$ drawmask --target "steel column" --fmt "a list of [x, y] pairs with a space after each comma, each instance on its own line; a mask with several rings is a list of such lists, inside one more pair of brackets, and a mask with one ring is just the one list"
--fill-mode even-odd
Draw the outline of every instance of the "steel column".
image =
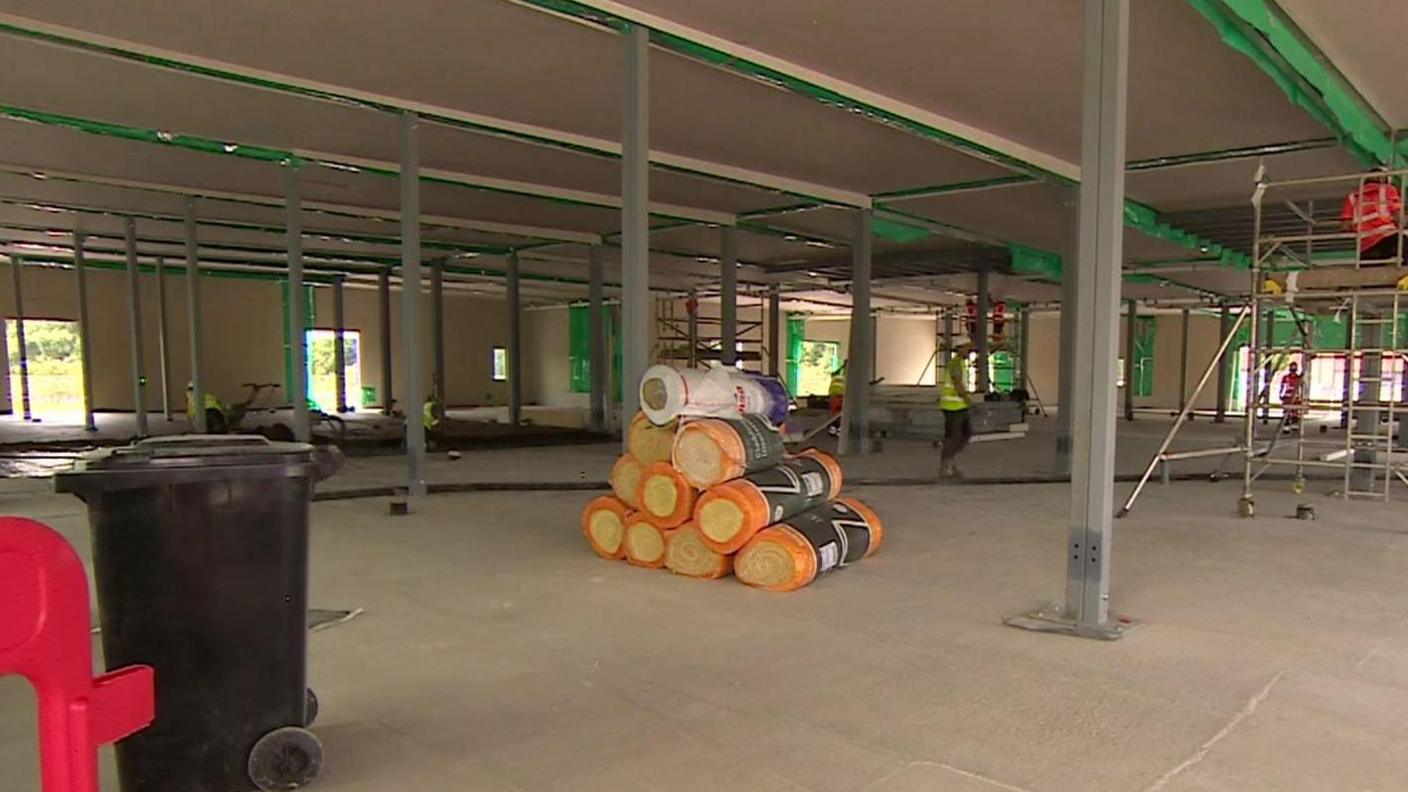
[[26, 421], [32, 420], [31, 400], [23, 302], [23, 295], [21, 279], [23, 264], [21, 256], [11, 253], [9, 257], [12, 279], [15, 315], [17, 348], [16, 352], [19, 365], [22, 408], [22, 418]]
[[190, 364], [190, 387], [194, 413], [191, 417], [194, 431], [200, 435], [208, 431], [204, 403], [205, 383], [203, 363], [203, 331], [197, 227], [194, 199], [186, 196], [183, 200], [185, 237], [186, 285]]
[[686, 305], [687, 319], [687, 334], [688, 354], [687, 359], [690, 367], [698, 365], [699, 339], [698, 306], [697, 289], [691, 286], [688, 293]]
[[1355, 349], [1359, 344], [1358, 329], [1351, 313], [1351, 320], [1346, 323], [1346, 344], [1345, 375], [1343, 379], [1342, 398], [1345, 407], [1341, 412], [1340, 427], [1347, 430], [1350, 426], [1350, 418], [1352, 411], [1350, 407], [1354, 400], [1352, 371], [1355, 361]]
[[1137, 301], [1132, 299], [1127, 301], [1127, 315], [1125, 325], [1125, 340], [1124, 373], [1125, 387], [1123, 395], [1123, 405], [1124, 417], [1126, 421], [1133, 421], [1135, 416], [1134, 409], [1134, 398], [1136, 367], [1135, 361], [1136, 347]]
[[72, 243], [76, 281], [77, 311], [80, 348], [80, 364], [85, 430], [96, 431], [96, 424], [93, 410], [91, 326], [89, 317], [84, 246], [84, 233], [76, 230], [72, 237]]
[[1029, 389], [1030, 337], [1029, 327], [1031, 314], [1029, 307], [1023, 306], [1018, 310], [1019, 328], [1019, 340], [1018, 371], [1015, 379], [1017, 388], [1024, 390]]
[[299, 166], [298, 162], [289, 162], [284, 167], [285, 185], [286, 241], [288, 253], [288, 319], [291, 366], [290, 399], [293, 412], [293, 433], [298, 442], [307, 442], [311, 439], [306, 376], [306, 333], [307, 319], [304, 315], [304, 295], [301, 200]]
[[849, 351], [845, 374], [846, 394], [843, 404], [841, 432], [838, 452], [845, 455], [863, 455], [868, 453], [870, 445], [868, 408], [871, 382], [873, 378], [874, 325], [871, 315], [872, 241], [871, 236], [872, 211], [868, 209], [858, 209], [856, 213], [856, 226], [852, 250], [853, 254]]
[[738, 261], [737, 228], [726, 226], [721, 229], [721, 245], [720, 268], [721, 277], [720, 306], [720, 363], [725, 366], [733, 366], [737, 361], [737, 271]]
[[973, 339], [976, 356], [976, 387], [979, 395], [985, 394], [991, 389], [989, 353], [990, 325], [990, 277], [987, 269], [980, 269], [977, 274], [977, 337]]
[[[1368, 318], [1362, 319], [1361, 336], [1363, 352], [1360, 363], [1359, 391], [1355, 396], [1350, 432], [1363, 437], [1359, 442], [1351, 443], [1355, 447], [1352, 462], [1364, 466], [1351, 468], [1350, 489], [1356, 492], [1370, 492], [1376, 489], [1378, 470], [1373, 466], [1381, 449], [1387, 454], [1392, 447], [1392, 442], [1380, 444], [1377, 439], [1382, 431], [1391, 439], [1393, 427], [1381, 428], [1382, 410], [1366, 408], [1369, 404], [1383, 403], [1382, 382], [1383, 345], [1384, 329], [1383, 320], [1375, 313], [1360, 311], [1359, 316]], [[1389, 315], [1395, 321], [1397, 316], [1390, 311]], [[1385, 475], [1392, 476], [1391, 471], [1385, 470]]]
[[607, 348], [605, 330], [605, 308], [603, 296], [603, 266], [600, 246], [589, 246], [589, 360], [591, 429], [596, 432], [605, 432], [607, 428], [606, 367]]
[[1074, 464], [1068, 541], [1064, 553], [1068, 570], [1065, 607], [1012, 617], [1007, 623], [1022, 627], [1110, 639], [1120, 637], [1134, 622], [1111, 615], [1109, 605], [1110, 547], [1114, 509], [1116, 364], [1119, 346], [1118, 325], [1123, 253], [1124, 187], [1129, 0], [1085, 0], [1085, 29], [1080, 258], [1079, 289], [1082, 307], [1077, 318], [1073, 390], [1075, 409], [1073, 415]]
[[424, 401], [424, 384], [421, 379], [422, 367], [420, 312], [421, 308], [420, 207], [419, 157], [417, 136], [418, 118], [414, 112], [404, 111], [401, 115], [401, 161], [400, 184], [402, 305], [403, 385], [407, 458], [407, 490], [411, 497], [422, 497], [426, 491], [423, 469], [425, 458], [425, 428], [419, 417]]
[[334, 339], [334, 350], [335, 408], [338, 413], [348, 413], [346, 370], [345, 313], [345, 276], [340, 274], [333, 277], [332, 285], [332, 304]]
[[1264, 329], [1258, 346], [1265, 358], [1263, 369], [1263, 386], [1267, 396], [1261, 411], [1261, 417], [1263, 424], [1269, 422], [1270, 414], [1270, 390], [1274, 376], [1275, 356], [1270, 354], [1270, 350], [1276, 346], [1276, 315], [1274, 306], [1266, 310]]
[[380, 394], [383, 415], [392, 415], [394, 408], [394, 377], [393, 373], [392, 332], [390, 282], [390, 271], [388, 267], [378, 272], [378, 333], [381, 359]]
[[1070, 231], [1069, 243], [1062, 260], [1061, 299], [1059, 317], [1058, 400], [1058, 427], [1055, 443], [1054, 470], [1057, 475], [1067, 476], [1071, 474], [1071, 434], [1074, 410], [1073, 386], [1075, 375], [1074, 366], [1076, 337], [1075, 328], [1079, 312], [1080, 291], [1078, 287], [1079, 274], [1081, 215], [1078, 190], [1070, 190], [1062, 204], [1068, 210]]
[[[1229, 379], [1228, 354], [1235, 350], [1232, 344], [1226, 344], [1217, 364], [1217, 388], [1215, 422], [1223, 424], [1226, 420], [1229, 392]], [[1231, 318], [1229, 305], [1225, 302], [1221, 304], [1219, 316], [1220, 337], [1225, 339], [1232, 330]]]
[[782, 359], [781, 351], [783, 343], [780, 289], [776, 283], [768, 288], [769, 351], [769, 357], [768, 372], [774, 376], [782, 378], [784, 374], [781, 363]]
[[949, 307], [945, 307], [941, 309], [942, 315], [942, 348], [938, 356], [939, 366], [935, 373], [935, 383], [942, 383], [945, 371], [953, 353], [953, 342], [954, 332], [953, 309]]
[[621, 334], [623, 348], [622, 395], [622, 443], [624, 449], [626, 428], [639, 407], [639, 382], [649, 362], [649, 346], [650, 330], [648, 226], [649, 115], [649, 30], [633, 23], [623, 34], [624, 60], [622, 159], [622, 220], [621, 253], [622, 257]]
[[169, 348], [166, 302], [165, 265], [164, 259], [157, 257], [156, 262], [158, 344], [163, 417], [168, 422], [173, 419], [170, 394], [170, 371]]
[[510, 389], [509, 408], [509, 423], [514, 426], [522, 424], [522, 366], [520, 272], [519, 258], [516, 252], [510, 252], [507, 258], [507, 278], [506, 285], [508, 309], [508, 346], [507, 350], [508, 376]]
[[1178, 410], [1182, 411], [1187, 406], [1187, 383], [1189, 348], [1190, 318], [1190, 309], [1185, 307], [1181, 312], [1181, 336], [1180, 359], [1179, 388]]
[[430, 263], [430, 289], [433, 374], [432, 375], [432, 397], [442, 410], [448, 409], [447, 394], [444, 309], [443, 278], [443, 264], [439, 260]]
[[146, 437], [148, 433], [147, 411], [145, 401], [145, 373], [142, 340], [142, 325], [139, 268], [137, 257], [135, 220], [129, 216], [125, 221], [125, 246], [129, 299], [129, 311], [131, 335], [133, 392], [137, 437]]

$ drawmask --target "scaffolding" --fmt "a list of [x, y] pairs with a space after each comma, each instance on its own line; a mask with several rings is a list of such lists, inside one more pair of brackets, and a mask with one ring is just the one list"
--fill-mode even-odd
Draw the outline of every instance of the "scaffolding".
[[[1401, 199], [1389, 214], [1381, 190], [1401, 189], [1407, 170], [1381, 170], [1350, 175], [1269, 181], [1263, 164], [1258, 170], [1253, 195], [1253, 237], [1249, 296], [1196, 387], [1117, 516], [1124, 517], [1160, 464], [1167, 480], [1170, 464], [1178, 460], [1220, 456], [1241, 459], [1242, 485], [1237, 511], [1244, 517], [1255, 516], [1255, 485], [1272, 468], [1289, 469], [1293, 492], [1303, 492], [1308, 474], [1316, 471], [1339, 480], [1337, 495], [1345, 499], [1391, 500], [1396, 482], [1408, 486], [1408, 432], [1400, 427], [1404, 398], [1408, 393], [1408, 315], [1403, 311], [1408, 284], [1404, 263], [1404, 212]], [[1228, 365], [1228, 351], [1236, 351], [1242, 364], [1243, 418], [1239, 439], [1227, 446], [1171, 452], [1169, 448], [1217, 367]], [[1332, 286], [1298, 289], [1301, 274], [1328, 272], [1342, 274]], [[1347, 218], [1338, 211], [1340, 199], [1326, 205], [1325, 191], [1337, 189], [1354, 197]], [[1277, 314], [1290, 317], [1291, 333], [1277, 334]], [[1329, 323], [1343, 323], [1342, 334], [1316, 332]], [[1288, 387], [1284, 377], [1294, 362], [1301, 373]], [[1337, 414], [1340, 420], [1332, 433], [1323, 418]], [[1312, 414], [1321, 417], [1314, 432], [1308, 431]], [[1245, 328], [1245, 346], [1234, 347]], [[1279, 374], [1285, 394], [1274, 387]], [[1376, 223], [1364, 222], [1371, 208]], [[1331, 366], [1315, 365], [1328, 357]]]

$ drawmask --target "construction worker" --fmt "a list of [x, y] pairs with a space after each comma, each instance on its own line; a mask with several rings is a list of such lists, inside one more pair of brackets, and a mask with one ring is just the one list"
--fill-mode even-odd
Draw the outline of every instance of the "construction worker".
[[994, 344], [1001, 344], [1004, 336], [1006, 319], [1006, 305], [1004, 300], [999, 299], [994, 302], [991, 312], [992, 330], [992, 340]]
[[1359, 262], [1387, 263], [1400, 255], [1400, 242], [1404, 238], [1398, 221], [1404, 208], [1400, 192], [1390, 181], [1385, 172], [1366, 179], [1364, 183], [1345, 198], [1341, 213], [1342, 226], [1358, 234]]
[[1284, 425], [1287, 431], [1291, 430], [1298, 425], [1301, 419], [1301, 411], [1299, 407], [1302, 401], [1302, 379], [1297, 362], [1291, 361], [1287, 373], [1283, 376], [1280, 384], [1279, 395], [1285, 415]]
[[[206, 418], [206, 432], [212, 434], [224, 434], [227, 428], [226, 412], [224, 406], [214, 394], [208, 391], [203, 396], [203, 408]], [[195, 384], [189, 381], [186, 390], [186, 414], [191, 426], [196, 427], [197, 408], [195, 396]]]
[[978, 307], [976, 302], [970, 297], [965, 304], [965, 311], [963, 319], [963, 326], [965, 334], [971, 339], [975, 338], [978, 331]]
[[968, 359], [973, 347], [972, 342], [964, 342], [957, 346], [945, 367], [940, 387], [940, 406], [944, 419], [944, 438], [942, 444], [940, 478], [956, 478], [961, 475], [956, 466], [955, 459], [968, 443], [972, 435], [971, 406], [976, 400], [966, 386], [966, 370]]
[[[829, 414], [833, 418], [841, 412], [843, 408], [846, 389], [845, 373], [846, 365], [844, 361], [841, 366], [833, 372], [828, 386], [829, 408]], [[833, 436], [839, 436], [839, 422], [833, 422], [827, 432]]]

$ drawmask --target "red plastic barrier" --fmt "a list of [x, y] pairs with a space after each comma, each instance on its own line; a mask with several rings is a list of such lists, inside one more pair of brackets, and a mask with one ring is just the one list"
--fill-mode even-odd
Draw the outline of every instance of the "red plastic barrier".
[[154, 673], [149, 666], [132, 666], [93, 678], [88, 587], [85, 571], [77, 555], [61, 536], [43, 524], [22, 518], [0, 517], [0, 676], [15, 673], [28, 678], [38, 698], [40, 754], [44, 792], [98, 792], [97, 747], [123, 738], [150, 725], [154, 716]]

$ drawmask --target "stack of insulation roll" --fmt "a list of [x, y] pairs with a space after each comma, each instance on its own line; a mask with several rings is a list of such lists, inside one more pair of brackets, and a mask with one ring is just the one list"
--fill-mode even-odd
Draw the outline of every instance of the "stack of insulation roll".
[[610, 478], [613, 494], [593, 499], [582, 515], [582, 529], [592, 549], [605, 559], [624, 559], [635, 566], [667, 569], [684, 576], [715, 580], [732, 572], [743, 584], [770, 591], [792, 591], [810, 584], [819, 577], [872, 555], [881, 543], [883, 528], [875, 513], [859, 501], [841, 495], [843, 474], [834, 457], [813, 448], [790, 457], [785, 453], [771, 388], [757, 385], [752, 374], [742, 378], [736, 403], [745, 409], [728, 414], [718, 393], [692, 411], [688, 393], [681, 397], [672, 390], [677, 384], [688, 392], [691, 379], [708, 375], [656, 366], [642, 380], [642, 404], [650, 408], [635, 417], [627, 431], [628, 452], [615, 463]]

